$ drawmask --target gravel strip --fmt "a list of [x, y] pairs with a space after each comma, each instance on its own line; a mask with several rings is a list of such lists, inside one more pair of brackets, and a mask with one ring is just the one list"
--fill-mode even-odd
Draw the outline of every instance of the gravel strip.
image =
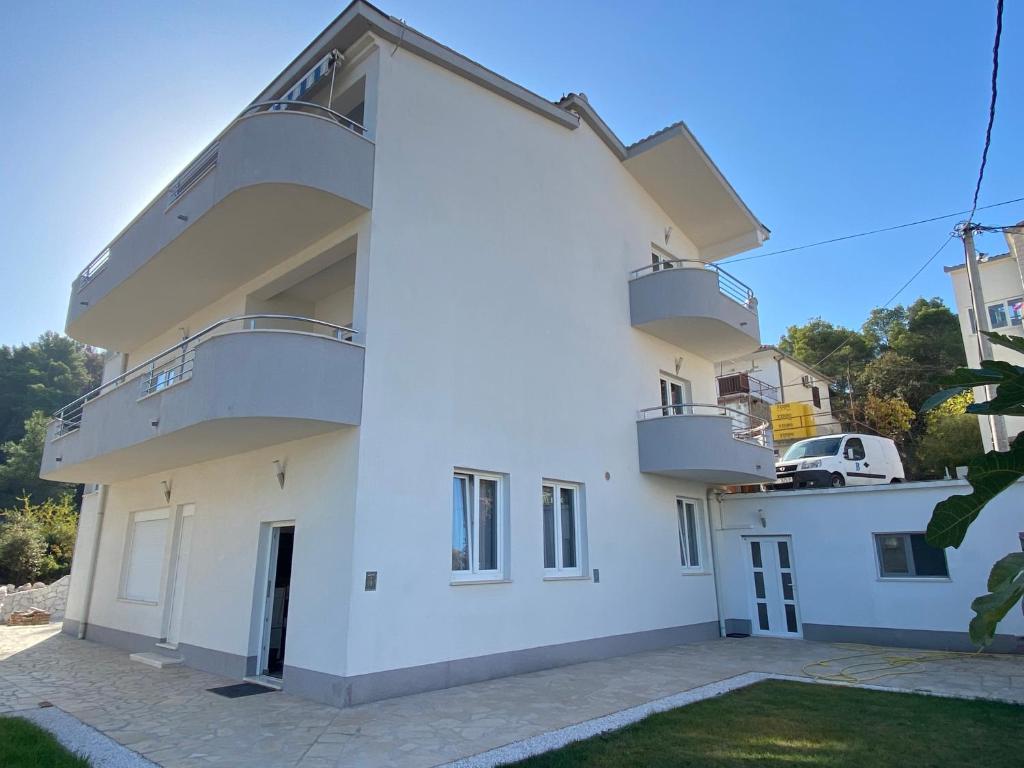
[[14, 716], [23, 718], [47, 730], [67, 749], [89, 760], [93, 768], [158, 768], [157, 764], [152, 762], [56, 707], [49, 707], [18, 711]]
[[510, 763], [566, 746], [573, 742], [583, 740], [605, 732], [617, 730], [651, 715], [724, 694], [775, 676], [752, 671], [633, 707], [605, 716], [580, 723], [445, 764], [442, 768], [490, 768]]

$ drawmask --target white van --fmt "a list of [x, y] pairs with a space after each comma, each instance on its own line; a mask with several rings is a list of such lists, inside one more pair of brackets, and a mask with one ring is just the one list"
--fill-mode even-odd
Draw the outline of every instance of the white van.
[[902, 462], [894, 442], [890, 439], [866, 434], [843, 434], [807, 439], [794, 443], [776, 464], [777, 481], [767, 487], [776, 490], [822, 487], [836, 487], [903, 482], [905, 478]]

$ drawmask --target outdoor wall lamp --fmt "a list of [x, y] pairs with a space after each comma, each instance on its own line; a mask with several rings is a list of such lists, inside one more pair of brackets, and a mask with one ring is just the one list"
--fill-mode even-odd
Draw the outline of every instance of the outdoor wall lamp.
[[277, 479], [280, 487], [283, 489], [285, 482], [285, 468], [280, 460], [275, 459], [273, 462]]
[[758, 509], [759, 518], [762, 528], [767, 528], [767, 519], [763, 509]]
[[169, 482], [165, 480], [162, 480], [161, 483], [164, 499], [165, 497], [165, 502], [169, 503], [171, 498], [171, 486]]
[[189, 220], [187, 215], [182, 214], [178, 214], [176, 219], [182, 220], [180, 221], [186, 222]]

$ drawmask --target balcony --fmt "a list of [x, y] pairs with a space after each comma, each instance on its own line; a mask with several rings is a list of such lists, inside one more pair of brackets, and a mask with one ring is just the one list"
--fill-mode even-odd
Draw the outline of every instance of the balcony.
[[72, 288], [66, 331], [79, 340], [108, 349], [130, 350], [362, 214], [371, 207], [375, 148], [360, 125], [319, 105], [296, 102], [270, 102], [249, 107], [81, 272]]
[[249, 315], [222, 320], [58, 410], [48, 428], [40, 475], [45, 479], [76, 483], [90, 482], [109, 483], [243, 452], [360, 424], [365, 348], [350, 341], [355, 331], [313, 319], [280, 315]]
[[633, 326], [672, 344], [689, 350], [713, 361], [733, 358], [755, 350], [760, 344], [757, 302], [750, 288], [716, 265], [692, 260], [663, 259], [655, 263], [634, 271], [629, 284], [631, 322]]
[[755, 484], [775, 480], [774, 455], [768, 435], [768, 423], [763, 419], [723, 406], [687, 403], [643, 409], [640, 413], [637, 425], [640, 472], [649, 473], [719, 485]]
[[718, 392], [719, 402], [731, 399], [746, 399], [751, 398], [770, 403], [780, 403], [779, 387], [760, 380], [743, 371], [719, 376], [716, 380]]

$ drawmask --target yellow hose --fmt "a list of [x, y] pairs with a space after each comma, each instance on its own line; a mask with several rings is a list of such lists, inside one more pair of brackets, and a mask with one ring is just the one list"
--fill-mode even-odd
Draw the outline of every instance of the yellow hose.
[[914, 674], [922, 671], [921, 666], [926, 664], [966, 657], [974, 658], [994, 655], [976, 652], [934, 651], [927, 652], [911, 651], [906, 654], [901, 654], [888, 649], [884, 650], [873, 649], [869, 646], [837, 644], [837, 647], [862, 650], [861, 653], [821, 660], [809, 663], [802, 667], [802, 674], [813, 679], [850, 684], [862, 684], [885, 677], [896, 675]]

